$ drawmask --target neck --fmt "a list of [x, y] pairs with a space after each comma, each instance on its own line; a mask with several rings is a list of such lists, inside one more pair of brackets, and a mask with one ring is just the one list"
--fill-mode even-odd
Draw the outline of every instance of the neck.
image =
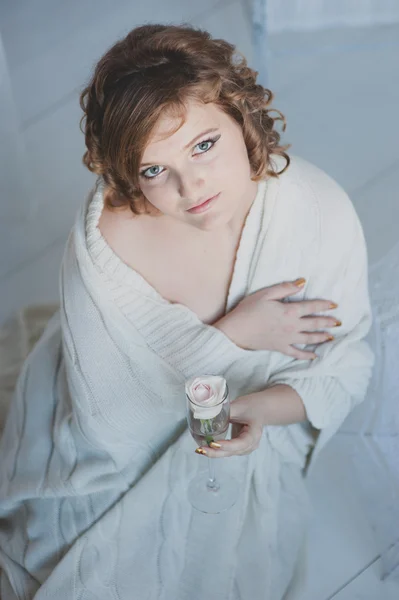
[[226, 235], [234, 236], [241, 235], [241, 232], [246, 220], [257, 194], [259, 182], [255, 182], [251, 181], [251, 184], [248, 191], [245, 196], [242, 203], [240, 204], [240, 208], [234, 215], [224, 228], [226, 232]]

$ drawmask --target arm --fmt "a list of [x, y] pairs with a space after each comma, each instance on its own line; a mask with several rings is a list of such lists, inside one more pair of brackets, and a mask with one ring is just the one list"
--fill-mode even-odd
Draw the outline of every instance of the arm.
[[[335, 423], [339, 426], [355, 404], [362, 401], [365, 395], [371, 375], [374, 358], [370, 348], [364, 339], [371, 327], [372, 318], [368, 290], [368, 275], [367, 252], [361, 224], [353, 212], [350, 232], [350, 244], [339, 253], [338, 259], [324, 274], [310, 282], [308, 293], [319, 295], [324, 293], [328, 285], [335, 287], [334, 294], [339, 306], [337, 312], [343, 326], [338, 330], [332, 343], [321, 347], [318, 352], [318, 358], [310, 363], [303, 361], [296, 361], [280, 372], [274, 373], [269, 380], [269, 384], [287, 384], [297, 391], [304, 403], [308, 418], [314, 427], [321, 429]], [[325, 248], [324, 255], [329, 251]]]
[[364, 399], [372, 373], [374, 355], [365, 338], [371, 328], [372, 318], [368, 288], [368, 268], [367, 251], [362, 226], [347, 195], [343, 192], [334, 194], [333, 202], [326, 203], [321, 206], [318, 261], [305, 294], [315, 297], [333, 295], [338, 304], [336, 315], [342, 322], [342, 327], [337, 329], [334, 341], [323, 345], [317, 350], [318, 358], [313, 361], [293, 361], [271, 376], [267, 385], [289, 385], [301, 398], [305, 408], [307, 419], [314, 428], [321, 430], [312, 457], [312, 463], [325, 444], [336, 432], [352, 409]]
[[286, 425], [305, 421], [307, 417], [305, 407], [301, 397], [291, 386], [283, 384], [277, 384], [261, 391], [246, 396], [250, 402], [259, 402], [262, 408], [263, 422], [264, 425]]
[[341, 325], [334, 317], [326, 316], [316, 316], [317, 314], [338, 307], [330, 300], [303, 300], [290, 305], [283, 301], [290, 296], [296, 295], [299, 289], [305, 285], [305, 279], [301, 278], [292, 282], [288, 281], [262, 288], [246, 296], [231, 310], [214, 324], [214, 328], [220, 331], [236, 345], [247, 350], [267, 350], [281, 353], [293, 358], [306, 360], [318, 358], [314, 351], [304, 351], [294, 346], [294, 344], [315, 345], [328, 342], [331, 338], [329, 332], [322, 330]]
[[[368, 291], [368, 271], [367, 252], [362, 227], [354, 209], [346, 194], [335, 187], [333, 195], [320, 205], [319, 241], [314, 253], [315, 261], [305, 294], [314, 298], [333, 297], [338, 303], [337, 317], [342, 321], [342, 327], [337, 329], [334, 341], [318, 348], [316, 360], [284, 360], [279, 368], [273, 372], [264, 391], [242, 397], [232, 404], [232, 416], [238, 420], [244, 415], [253, 425], [243, 433], [243, 439], [231, 445], [231, 450], [241, 453], [247, 443], [247, 452], [252, 440], [257, 441], [264, 425], [277, 425], [276, 432], [272, 426], [269, 435], [279, 435], [279, 425], [288, 425], [306, 420], [316, 429], [321, 430], [312, 456], [311, 463], [328, 440], [338, 429], [354, 406], [364, 399], [372, 372], [374, 356], [365, 338], [370, 329], [372, 317]], [[314, 345], [306, 345], [307, 349], [314, 349]]]

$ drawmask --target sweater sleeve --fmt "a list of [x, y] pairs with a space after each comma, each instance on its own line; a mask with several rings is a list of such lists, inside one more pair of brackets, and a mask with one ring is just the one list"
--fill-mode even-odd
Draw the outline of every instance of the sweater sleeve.
[[349, 198], [334, 181], [326, 202], [319, 202], [319, 231], [313, 271], [306, 288], [304, 298], [332, 300], [338, 304], [337, 310], [324, 313], [342, 320], [342, 326], [329, 330], [335, 339], [320, 345], [300, 346], [316, 352], [319, 357], [312, 361], [292, 360], [269, 378], [268, 385], [285, 384], [296, 390], [304, 404], [308, 420], [313, 427], [321, 431], [312, 455], [312, 461], [327, 441], [338, 429], [354, 406], [364, 399], [372, 373], [374, 355], [365, 337], [370, 330], [372, 319], [368, 287], [368, 265], [366, 244], [361, 223]]

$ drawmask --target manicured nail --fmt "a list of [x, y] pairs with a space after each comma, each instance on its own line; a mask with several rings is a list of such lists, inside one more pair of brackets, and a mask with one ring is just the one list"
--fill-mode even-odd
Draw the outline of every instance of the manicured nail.
[[334, 303], [331, 303], [330, 306], [331, 309], [334, 309], [338, 307], [338, 304]]
[[194, 451], [199, 454], [206, 455], [207, 453], [206, 451], [201, 448], [198, 448]]
[[334, 340], [334, 336], [330, 335], [331, 336], [328, 336], [327, 340], [331, 340], [330, 341]]
[[342, 325], [342, 322], [339, 320], [337, 320], [334, 326], [337, 327]]
[[300, 278], [296, 280], [295, 279], [294, 284], [298, 287], [303, 287], [305, 285], [306, 281], [306, 279], [302, 278]]
[[221, 444], [214, 442], [210, 442], [209, 445], [212, 448], [217, 449], [221, 448]]

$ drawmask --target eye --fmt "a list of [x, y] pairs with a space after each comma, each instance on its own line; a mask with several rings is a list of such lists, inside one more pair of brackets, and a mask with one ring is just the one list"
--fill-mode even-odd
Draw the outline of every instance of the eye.
[[[154, 165], [156, 166], [153, 166], [140, 173], [141, 176], [149, 180], [154, 179], [164, 171], [154, 173], [154, 170], [159, 169], [160, 169], [160, 166], [158, 165]], [[148, 176], [147, 173], [150, 173]]]
[[213, 148], [213, 147], [219, 139], [220, 137], [220, 135], [218, 135], [218, 136], [204, 140], [198, 143], [196, 146], [197, 147], [209, 144], [212, 146], [205, 148], [203, 152], [200, 152], [200, 154], [205, 154], [203, 153], [207, 152]]
[[[160, 171], [154, 173], [154, 170], [162, 168], [158, 165], [155, 165], [141, 172], [140, 175], [145, 179], [149, 181], [154, 180], [164, 172], [164, 170]], [[198, 143], [195, 147], [203, 146], [211, 143], [211, 146], [206, 148], [202, 151], [196, 154], [204, 154], [212, 149], [218, 140], [220, 139], [221, 135], [216, 136], [202, 141]]]

